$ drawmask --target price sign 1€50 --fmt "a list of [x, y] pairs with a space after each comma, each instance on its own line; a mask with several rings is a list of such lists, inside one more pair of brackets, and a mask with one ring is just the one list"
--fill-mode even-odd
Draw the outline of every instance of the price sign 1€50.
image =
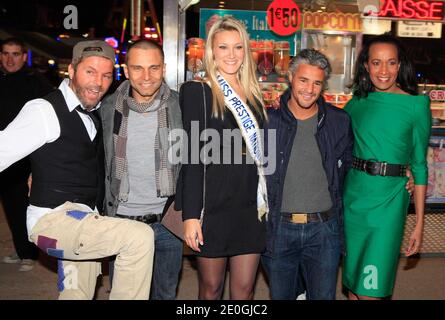
[[299, 8], [297, 4], [291, 0], [274, 0], [269, 6], [267, 10], [267, 22], [270, 29], [277, 34], [282, 36], [286, 36], [290, 35], [294, 33], [299, 29], [301, 22], [301, 13]]

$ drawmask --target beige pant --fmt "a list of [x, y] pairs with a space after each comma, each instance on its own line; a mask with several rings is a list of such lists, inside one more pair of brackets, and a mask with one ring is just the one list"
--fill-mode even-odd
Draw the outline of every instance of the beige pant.
[[94, 295], [97, 277], [101, 272], [100, 262], [94, 261], [86, 261], [117, 255], [110, 299], [148, 299], [152, 275], [154, 248], [154, 235], [152, 229], [146, 224], [131, 220], [100, 216], [96, 213], [88, 213], [76, 204], [67, 202], [58, 210], [47, 214], [40, 219], [31, 231], [30, 239], [43, 250], [50, 255], [64, 260], [59, 260], [59, 299], [92, 299]]

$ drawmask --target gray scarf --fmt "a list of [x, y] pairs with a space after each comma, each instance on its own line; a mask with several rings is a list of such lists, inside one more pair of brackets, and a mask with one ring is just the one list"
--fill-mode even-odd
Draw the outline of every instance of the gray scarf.
[[169, 127], [166, 102], [170, 95], [170, 88], [163, 82], [159, 91], [150, 103], [139, 103], [129, 96], [130, 86], [129, 81], [124, 81], [116, 91], [117, 97], [115, 111], [123, 116], [120, 124], [115, 123], [114, 125], [119, 127], [119, 132], [113, 134], [114, 147], [115, 151], [114, 156], [113, 174], [115, 178], [114, 182], [119, 187], [114, 190], [119, 190], [118, 201], [128, 201], [129, 186], [128, 169], [128, 163], [126, 158], [127, 132], [129, 109], [139, 113], [152, 112], [157, 112], [158, 124], [158, 129], [156, 134], [154, 150], [155, 154], [155, 171], [157, 194], [158, 197], [166, 197], [174, 194], [176, 182], [174, 168], [169, 164], [167, 156], [168, 156], [169, 143], [168, 139]]

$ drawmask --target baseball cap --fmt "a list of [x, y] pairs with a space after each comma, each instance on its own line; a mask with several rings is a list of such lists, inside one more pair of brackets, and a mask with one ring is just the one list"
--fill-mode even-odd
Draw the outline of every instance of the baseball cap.
[[83, 41], [79, 42], [75, 45], [73, 49], [73, 53], [72, 62], [75, 63], [82, 58], [93, 56], [98, 56], [110, 59], [114, 64], [115, 60], [115, 53], [113, 48], [109, 44], [104, 41], [100, 40], [90, 40], [88, 41]]

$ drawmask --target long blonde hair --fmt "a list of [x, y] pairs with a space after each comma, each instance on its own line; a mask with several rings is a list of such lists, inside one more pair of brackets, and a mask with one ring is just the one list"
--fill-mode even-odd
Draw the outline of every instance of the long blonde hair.
[[267, 120], [267, 116], [265, 110], [260, 87], [256, 77], [255, 71], [256, 67], [252, 57], [249, 41], [249, 37], [243, 24], [238, 20], [230, 16], [222, 18], [216, 22], [214, 24], [209, 31], [205, 47], [204, 62], [205, 66], [206, 76], [212, 90], [213, 97], [212, 112], [213, 116], [222, 119], [225, 109], [224, 97], [217, 80], [217, 67], [214, 59], [213, 46], [214, 39], [216, 34], [223, 31], [238, 31], [243, 45], [245, 54], [242, 65], [238, 72], [237, 76], [246, 95], [247, 100], [253, 107], [257, 114]]

